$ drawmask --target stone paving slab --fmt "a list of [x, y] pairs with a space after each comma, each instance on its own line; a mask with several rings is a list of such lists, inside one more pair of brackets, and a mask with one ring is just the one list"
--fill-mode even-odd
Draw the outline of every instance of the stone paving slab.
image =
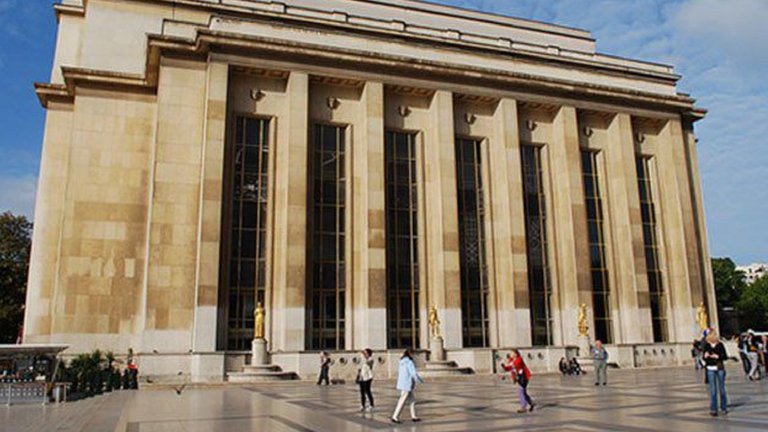
[[687, 368], [611, 371], [608, 387], [594, 387], [591, 374], [583, 377], [534, 376], [529, 391], [538, 404], [538, 410], [527, 414], [517, 414], [516, 386], [488, 375], [429, 381], [417, 389], [418, 413], [424, 421], [412, 424], [405, 410], [402, 425], [393, 425], [388, 421], [398, 395], [393, 381], [376, 381], [373, 388], [377, 406], [371, 414], [358, 412], [359, 396], [355, 385], [320, 387], [304, 382], [296, 382], [186, 389], [179, 395], [172, 389], [162, 389], [120, 392], [57, 406], [13, 406], [0, 408], [0, 432], [11, 431], [199, 432], [278, 431], [368, 431], [391, 430], [416, 431], [508, 431], [513, 430], [585, 432], [596, 431], [658, 432], [663, 431], [745, 431], [768, 430], [768, 382], [747, 382], [737, 368], [729, 369], [728, 384], [731, 412], [727, 417], [710, 418], [708, 414], [708, 394], [699, 374]]

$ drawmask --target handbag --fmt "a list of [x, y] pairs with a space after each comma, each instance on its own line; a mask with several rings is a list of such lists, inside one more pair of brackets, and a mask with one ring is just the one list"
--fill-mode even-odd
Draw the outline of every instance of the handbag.
[[362, 381], [360, 370], [358, 370], [355, 380], [355, 384], [360, 384]]

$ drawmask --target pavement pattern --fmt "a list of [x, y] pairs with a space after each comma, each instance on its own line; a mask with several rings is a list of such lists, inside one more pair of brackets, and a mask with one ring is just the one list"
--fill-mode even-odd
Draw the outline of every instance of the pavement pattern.
[[539, 375], [533, 377], [529, 392], [538, 405], [533, 413], [518, 414], [517, 389], [510, 381], [487, 376], [430, 380], [417, 388], [417, 411], [423, 422], [411, 423], [407, 407], [401, 417], [402, 425], [393, 425], [389, 420], [398, 394], [392, 381], [374, 381], [373, 390], [377, 407], [371, 412], [359, 412], [359, 394], [354, 384], [320, 387], [308, 382], [287, 382], [253, 385], [186, 388], [179, 395], [172, 387], [134, 391], [123, 391], [60, 405], [22, 405], [0, 408], [0, 431], [210, 432], [263, 431], [435, 431], [583, 431], [747, 431], [768, 430], [768, 381], [747, 382], [738, 367], [728, 370], [729, 415], [711, 418], [708, 412], [708, 394], [701, 375], [689, 368], [671, 368], [619, 371], [609, 371], [608, 387], [594, 387], [593, 375], [578, 377]]

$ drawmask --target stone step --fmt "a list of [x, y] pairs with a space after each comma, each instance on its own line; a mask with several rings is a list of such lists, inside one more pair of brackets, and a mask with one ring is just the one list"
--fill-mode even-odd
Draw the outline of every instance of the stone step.
[[456, 376], [463, 375], [467, 375], [474, 374], [473, 369], [468, 367], [448, 367], [444, 368], [425, 369], [419, 372], [421, 376], [428, 377]]
[[299, 377], [293, 372], [286, 372], [279, 370], [277, 371], [242, 372], [227, 373], [227, 381], [231, 383], [249, 383], [270, 381], [293, 380]]
[[425, 364], [425, 370], [436, 370], [448, 368], [456, 368], [457, 366], [456, 362], [452, 361], [427, 361]]
[[279, 372], [282, 370], [280, 366], [276, 365], [246, 365], [243, 367], [243, 371], [248, 373], [271, 372]]

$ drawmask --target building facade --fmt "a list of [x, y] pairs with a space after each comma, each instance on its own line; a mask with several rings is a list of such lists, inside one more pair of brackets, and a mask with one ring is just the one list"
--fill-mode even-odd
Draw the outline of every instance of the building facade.
[[751, 263], [753, 264], [742, 266], [737, 266], [736, 270], [744, 273], [744, 281], [749, 285], [753, 284], [756, 280], [765, 276], [768, 272], [768, 264], [764, 263]]
[[255, 303], [266, 309], [266, 337], [275, 362], [298, 372], [314, 368], [316, 351], [427, 349], [429, 307], [437, 308], [449, 358], [482, 371], [492, 369], [494, 350], [523, 346], [546, 366], [568, 346], [578, 345], [578, 306], [586, 304], [590, 336], [631, 357], [672, 353], [675, 358], [697, 332], [696, 309], [703, 302], [717, 323], [693, 125], [705, 113], [675, 87], [679, 78], [669, 66], [597, 54], [591, 34], [582, 30], [406, 0], [66, 0], [54, 6], [60, 26], [51, 81], [35, 85], [47, 115], [38, 192], [25, 327], [25, 341], [70, 343], [72, 353], [96, 348], [137, 353], [145, 370], [160, 375], [182, 371], [197, 379], [219, 379], [245, 359], [253, 337]]

